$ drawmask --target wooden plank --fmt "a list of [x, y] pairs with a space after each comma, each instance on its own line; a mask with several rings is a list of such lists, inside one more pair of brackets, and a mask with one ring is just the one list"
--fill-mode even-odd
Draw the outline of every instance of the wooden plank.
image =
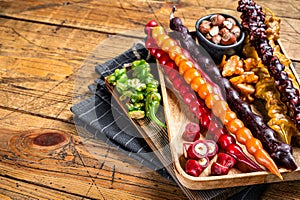
[[[2, 39], [1, 46], [1, 55], [0, 65], [6, 67], [0, 69], [1, 79], [1, 83], [0, 88], [2, 105], [11, 109], [22, 110], [26, 112], [35, 112], [35, 114], [45, 115], [69, 120], [71, 116], [69, 109], [72, 103], [71, 99], [73, 90], [73, 84], [81, 64], [94, 48], [97, 47], [100, 41], [105, 41], [107, 35], [63, 27], [50, 26], [43, 24], [38, 24], [21, 21], [2, 19], [3, 22], [1, 26], [0, 37]], [[293, 27], [297, 27], [297, 20], [288, 19], [282, 23], [291, 24], [291, 27], [284, 26], [283, 31], [289, 34], [282, 36], [283, 45], [287, 44], [285, 47], [291, 58], [296, 60], [300, 50], [297, 34], [293, 34]], [[117, 52], [100, 51], [103, 54], [98, 62], [106, 60], [118, 54]], [[40, 5], [34, 8], [26, 8], [26, 10], [39, 10], [46, 7]], [[21, 9], [20, 6], [2, 6], [8, 9]], [[179, 16], [187, 13], [188, 6], [179, 12]], [[115, 43], [110, 47], [116, 49], [121, 46]], [[138, 10], [135, 6], [131, 10]], [[28, 5], [26, 0], [23, 6]], [[123, 45], [124, 50], [128, 47]], [[34, 6], [29, 3], [28, 6]], [[24, 76], [30, 76], [25, 79]], [[110, 5], [106, 2], [106, 6]], [[111, 7], [117, 6], [113, 4]], [[52, 8], [56, 6], [48, 6]], [[3, 3], [9, 4], [10, 2]]]
[[[2, 106], [13, 110], [17, 110], [40, 115], [68, 120], [70, 120], [72, 113], [68, 110], [72, 104], [74, 81], [76, 74], [81, 64], [88, 55], [98, 43], [99, 39], [107, 38], [103, 35], [94, 33], [89, 34], [84, 31], [62, 28], [57, 32], [53, 34], [53, 28], [46, 25], [29, 23], [20, 21], [5, 20], [5, 26], [1, 26], [0, 37], [2, 40], [2, 49], [0, 65], [6, 67], [0, 69], [1, 79], [0, 89]], [[36, 32], [31, 30], [41, 30]], [[92, 84], [93, 79], [89, 80]]]
[[[18, 19], [35, 21], [39, 22], [48, 23], [58, 27], [63, 26], [67, 26], [113, 34], [120, 33], [132, 29], [142, 29], [149, 19], [157, 19], [164, 27], [168, 27], [168, 20], [171, 7], [176, 4], [179, 9], [177, 15], [183, 19], [185, 24], [192, 30], [194, 30], [195, 21], [202, 16], [208, 14], [216, 12], [225, 12], [239, 18], [240, 13], [236, 12], [237, 1], [199, 1], [195, 0], [191, 1], [182, 1], [173, 3], [158, 1], [140, 1], [138, 5], [133, 1], [120, 1], [112, 2], [107, 0], [103, 1], [67, 1], [58, 1], [55, 3], [49, 0], [31, 1], [22, 2], [22, 6], [17, 6], [20, 4], [10, 1], [2, 1], [2, 6], [0, 9], [1, 16], [12, 17]], [[275, 14], [283, 19], [282, 30], [282, 36], [286, 38], [290, 34], [297, 34], [295, 38], [299, 38], [299, 34], [298, 27], [300, 15], [297, 9], [297, 1], [290, 0], [284, 3], [278, 0], [272, 2], [265, 0], [259, 0], [258, 3], [264, 7], [267, 7], [274, 11]], [[295, 23], [283, 23], [286, 21], [290, 21], [291, 17]], [[295, 56], [299, 55], [299, 49], [298, 53], [290, 56]], [[293, 32], [284, 32], [288, 29]], [[299, 57], [292, 58], [300, 60]]]
[[70, 194], [60, 191], [47, 188], [24, 182], [23, 181], [13, 180], [12, 179], [0, 176], [0, 199], [4, 200], [21, 199], [45, 199], [43, 200], [50, 199], [70, 199], [79, 200], [83, 198], [83, 197], [78, 196]]
[[[71, 122], [72, 114], [69, 109], [73, 102], [72, 96], [77, 95], [84, 95], [81, 91], [74, 95], [74, 82], [84, 74], [80, 70], [83, 64], [89, 65], [90, 69], [89, 73], [85, 74], [87, 82], [83, 87], [85, 91], [88, 84], [93, 82], [93, 80], [96, 76], [93, 71], [95, 63], [100, 63], [115, 56], [130, 47], [130, 40], [119, 44], [115, 42], [111, 43], [109, 39], [103, 34], [62, 27], [54, 33], [53, 28], [43, 24], [38, 24], [27, 22], [3, 19], [4, 25], [0, 26], [1, 49], [0, 60], [0, 66], [5, 66], [5, 68], [0, 68], [1, 79], [0, 80], [0, 96], [1, 106], [11, 109], [35, 114], [65, 120]], [[289, 39], [283, 37], [282, 42], [288, 44], [286, 49], [289, 55], [298, 55], [300, 45], [295, 34]], [[95, 55], [100, 55], [94, 60], [87, 57], [90, 55]], [[105, 51], [106, 47], [112, 51]], [[85, 63], [88, 59], [89, 63]], [[100, 46], [106, 43], [106, 45]]]
[[299, 181], [289, 181], [291, 182], [287, 182], [279, 184], [273, 183], [275, 184], [269, 184], [268, 186], [268, 190], [262, 194], [261, 198], [265, 200], [281, 199], [285, 198], [283, 199], [289, 200], [298, 199], [300, 195], [299, 188]]
[[[5, 0], [0, 2], [0, 57], [0, 129], [6, 128], [10, 131], [0, 141], [0, 167], [10, 172], [11, 178], [1, 176], [0, 189], [3, 185], [11, 187], [7, 190], [1, 189], [0, 199], [11, 198], [32, 197], [33, 188], [37, 188], [42, 198], [52, 193], [54, 197], [61, 195], [68, 196], [70, 190], [74, 198], [83, 194], [91, 198], [98, 198], [100, 194], [98, 188], [108, 197], [116, 196], [120, 198], [157, 199], [167, 198], [174, 199], [184, 199], [185, 197], [176, 185], [165, 180], [154, 173], [133, 175], [129, 173], [123, 173], [116, 167], [114, 182], [111, 187], [113, 163], [117, 162], [120, 167], [127, 168], [126, 164], [121, 161], [124, 157], [114, 150], [110, 149], [105, 168], [100, 170], [101, 162], [88, 152], [85, 145], [73, 144], [83, 158], [87, 167], [83, 166], [78, 156], [75, 163], [67, 162], [63, 163], [57, 157], [53, 160], [44, 159], [51, 162], [50, 171], [45, 163], [40, 166], [34, 155], [26, 156], [14, 152], [7, 145], [10, 138], [14, 136], [12, 132], [44, 128], [57, 129], [72, 134], [76, 134], [76, 130], [72, 124], [72, 114], [68, 109], [72, 105], [73, 87], [78, 75], [91, 80], [89, 75], [78, 73], [87, 57], [96, 48], [111, 35], [131, 29], [142, 29], [145, 23], [150, 19], [157, 18], [166, 28], [168, 23], [168, 16], [172, 3], [157, 1], [127, 1], [57, 1], [53, 2], [48, 0], [36, 1], [30, 0], [21, 2]], [[275, 1], [269, 2], [265, 0], [258, 1], [270, 6], [278, 16], [283, 17], [282, 30], [282, 41], [292, 59], [299, 60], [299, 12], [294, 9], [300, 8], [296, 0], [287, 2]], [[236, 1], [231, 1], [227, 4], [217, 1], [213, 4], [208, 1], [179, 1], [178, 14], [192, 30], [195, 19], [201, 14], [219, 11], [226, 7], [226, 12], [235, 13], [234, 9]], [[102, 55], [95, 62], [105, 61], [128, 47], [123, 44], [115, 43], [109, 47], [110, 51], [103, 51], [104, 47], [99, 48]], [[106, 155], [107, 148], [94, 141], [88, 147], [99, 151], [98, 156]], [[293, 182], [293, 187], [286, 185], [285, 189], [292, 191], [299, 187], [299, 182]], [[140, 170], [140, 165], [134, 161], [128, 165], [133, 170]], [[266, 193], [272, 197], [272, 193], [279, 187], [273, 189]], [[84, 191], [77, 191], [78, 186], [83, 186]], [[61, 165], [57, 168], [53, 167], [56, 161]], [[29, 175], [24, 177], [24, 171], [29, 171]], [[83, 93], [79, 92], [75, 94], [85, 97]], [[299, 70], [300, 65], [296, 62], [296, 69]], [[12, 187], [17, 183], [23, 187]], [[124, 32], [128, 37], [134, 34]], [[128, 181], [131, 186], [126, 190]], [[67, 178], [63, 177], [67, 172]]]
[[[78, 27], [95, 28], [105, 29], [108, 24], [111, 27], [115, 26], [121, 29], [128, 28], [143, 24], [142, 21], [147, 19], [137, 17], [142, 15], [146, 17], [150, 16], [157, 17], [162, 14], [165, 16], [169, 14], [169, 10], [164, 10], [175, 5], [181, 8], [186, 8], [192, 11], [184, 13], [186, 17], [196, 16], [201, 12], [206, 10], [210, 12], [215, 9], [219, 9], [231, 11], [235, 11], [239, 1], [207, 1], [209, 0], [199, 1], [195, 0], [191, 1], [184, 0], [184, 1], [166, 2], [155, 0], [157, 1], [140, 1], [137, 4], [135, 0], [123, 1], [118, 1], [112, 2], [108, 0], [96, 1], [58, 1], [54, 2], [47, 0], [33, 1], [33, 0], [22, 2], [22, 6], [7, 0], [2, 2], [2, 9], [0, 9], [1, 13], [5, 16], [11, 16], [24, 19], [42, 21], [57, 24], [64, 22], [64, 25], [70, 25]], [[266, 0], [258, 0], [257, 3], [274, 10], [277, 15], [281, 17], [295, 18], [299, 17], [299, 13], [297, 10], [297, 1], [290, 0], [283, 4], [280, 0], [272, 1], [272, 3]], [[94, 24], [96, 20], [99, 24]], [[73, 14], [77, 12], [77, 16]], [[122, 27], [122, 22], [125, 22]]]
[[[68, 193], [77, 196], [84, 196], [91, 198], [103, 199], [103, 196], [108, 199], [120, 198], [121, 199], [133, 199], [148, 198], [163, 199], [167, 194], [172, 199], [181, 198], [185, 198], [181, 191], [175, 184], [144, 168], [134, 160], [126, 157], [121, 152], [114, 148], [110, 148], [103, 142], [92, 140], [87, 141], [82, 141], [80, 137], [72, 134], [69, 130], [75, 130], [70, 125], [63, 122], [46, 119], [25, 114], [20, 114], [14, 113], [13, 120], [7, 119], [2, 121], [0, 135], [1, 140], [0, 145], [0, 176], [3, 176], [13, 182], [21, 181], [27, 183]], [[65, 135], [66, 140], [56, 140], [53, 135], [51, 140], [47, 140], [49, 146], [42, 146], [35, 142], [37, 137], [46, 133]], [[17, 129], [31, 131], [13, 131], [13, 123], [18, 124]], [[53, 125], [53, 129], [46, 129], [46, 120]], [[42, 122], [43, 129], [31, 128]], [[32, 127], [28, 127], [26, 120], [32, 123]], [[1, 115], [8, 111], [0, 109]], [[13, 189], [6, 188], [13, 193]], [[90, 153], [97, 152], [97, 155]]]
[[[96, 46], [98, 41], [96, 38], [100, 39], [106, 38], [104, 35], [95, 33], [87, 34], [87, 32], [65, 28], [61, 28], [58, 32], [53, 33], [53, 28], [46, 25], [4, 19], [0, 29], [1, 46], [0, 65], [5, 67], [1, 67], [0, 72], [1, 76], [0, 81], [0, 96], [1, 106], [9, 109], [21, 111], [70, 121], [72, 114], [69, 109], [72, 104], [73, 89], [75, 76], [81, 64], [89, 53]], [[0, 116], [4, 118], [9, 116]], [[94, 82], [91, 78], [90, 82]]]
[[73, 97], [78, 96], [78, 102], [89, 95], [87, 87], [98, 75], [93, 71], [96, 64], [102, 63], [112, 58], [131, 47], [136, 38], [124, 37], [121, 42], [109, 42], [114, 39], [109, 38], [104, 34], [62, 27], [54, 33], [53, 30], [55, 28], [44, 24], [39, 24], [28, 22], [2, 19], [4, 23], [0, 27], [1, 51], [0, 58], [0, 66], [6, 66], [0, 68], [0, 96], [1, 106], [9, 109], [55, 118], [71, 122], [72, 114], [69, 110], [70, 106], [75, 103]]
[[[82, 143], [79, 136], [74, 136], [77, 134], [74, 125], [70, 123], [72, 119], [72, 114], [68, 109], [72, 105], [73, 85], [80, 65], [101, 39], [106, 39], [106, 35], [99, 33], [91, 33], [81, 30], [73, 30], [63, 27], [53, 34], [53, 27], [43, 24], [36, 24], [29, 22], [4, 19], [5, 25], [1, 27], [0, 37], [2, 38], [1, 66], [6, 66], [1, 69], [1, 82], [0, 86], [1, 100], [0, 116], [1, 120], [1, 138], [0, 143], [1, 175], [13, 182], [29, 183], [41, 188], [49, 188], [78, 196], [86, 196], [90, 198], [101, 198], [101, 192], [107, 199], [139, 199], [148, 198], [163, 199], [167, 195], [174, 199], [184, 199], [185, 197], [181, 191], [175, 184], [144, 168], [137, 162], [126, 157], [117, 150], [110, 148], [103, 142], [100, 146], [97, 141], [90, 141], [89, 147]], [[17, 142], [12, 144], [11, 141], [25, 141], [20, 131], [40, 129], [48, 128], [63, 131], [73, 135], [74, 140], [70, 144], [72, 150], [68, 150], [65, 155], [58, 152], [47, 152], [48, 157], [36, 150], [25, 148]], [[129, 47], [120, 47], [123, 43], [114, 45], [112, 52], [101, 55], [100, 61], [104, 61], [118, 54], [117, 50], [122, 51]], [[17, 191], [7, 188], [9, 194], [22, 192], [25, 196], [25, 191]], [[97, 158], [85, 149], [97, 151]], [[90, 70], [94, 71], [94, 64]], [[41, 30], [37, 32], [31, 30]], [[79, 186], [83, 190], [78, 190]]]

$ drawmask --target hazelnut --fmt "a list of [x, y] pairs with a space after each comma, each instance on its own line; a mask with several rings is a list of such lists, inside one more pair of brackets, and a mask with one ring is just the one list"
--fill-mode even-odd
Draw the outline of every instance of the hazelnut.
[[220, 44], [222, 38], [219, 34], [214, 36], [213, 36], [211, 40], [212, 42], [216, 44]]
[[219, 31], [219, 27], [218, 26], [214, 26], [210, 29], [209, 33], [212, 37], [216, 35], [218, 35]]
[[206, 20], [204, 20], [199, 26], [198, 28], [201, 33], [204, 34], [208, 33], [209, 32], [211, 28], [210, 24], [212, 23]]
[[234, 34], [236, 38], [239, 38], [241, 34], [241, 30], [240, 27], [239, 27], [236, 25], [234, 25], [230, 31], [230, 32]]
[[230, 45], [236, 42], [236, 38], [234, 34], [230, 32], [227, 32], [229, 33], [225, 33], [222, 37], [221, 42], [221, 44], [226, 45]]
[[226, 20], [223, 22], [223, 26], [227, 28], [229, 30], [233, 27], [233, 23], [230, 21]]
[[211, 16], [210, 20], [213, 26], [221, 26], [225, 20], [224, 16], [223, 16], [219, 14], [214, 14], [216, 15]]
[[225, 33], [231, 32], [225, 27], [223, 27], [219, 32], [219, 33], [222, 37]]
[[236, 25], [236, 21], [232, 18], [226, 18], [226, 21], [230, 21], [234, 27]]
[[206, 39], [211, 40], [212, 40], [212, 37], [208, 32], [205, 36]]

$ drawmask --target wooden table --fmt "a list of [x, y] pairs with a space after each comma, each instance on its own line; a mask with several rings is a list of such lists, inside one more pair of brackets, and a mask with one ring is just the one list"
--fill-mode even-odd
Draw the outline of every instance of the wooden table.
[[[84, 143], [78, 135], [72, 119], [73, 115], [69, 110], [73, 103], [73, 97], [81, 95], [74, 90], [74, 86], [83, 62], [97, 46], [110, 37], [119, 34], [130, 38], [134, 37], [127, 30], [142, 29], [148, 20], [155, 19], [167, 28], [170, 8], [176, 3], [178, 10], [176, 15], [184, 20], [185, 25], [194, 31], [194, 24], [197, 18], [206, 14], [217, 12], [224, 12], [239, 17], [240, 13], [236, 13], [237, 1], [224, 0], [199, 1], [193, 0], [144, 1], [130, 0], [126, 1], [90, 0], [72, 0], [68, 1], [58, 0], [29, 0], [23, 1], [1, 0], [0, 5], [0, 160], [0, 199], [160, 199], [182, 199], [186, 198], [178, 186], [153, 172], [144, 172], [136, 161], [124, 158], [119, 152], [103, 143]], [[269, 7], [278, 16], [282, 18], [282, 24], [281, 34], [282, 42], [297, 70], [300, 74], [300, 11], [300, 5], [298, 0], [279, 1], [257, 0], [260, 5]], [[300, 198], [300, 181], [270, 184], [262, 199], [291, 199]], [[120, 53], [129, 47], [115, 44], [115, 52], [105, 51], [103, 61]], [[106, 163], [94, 157], [88, 148], [93, 148], [106, 159]]]

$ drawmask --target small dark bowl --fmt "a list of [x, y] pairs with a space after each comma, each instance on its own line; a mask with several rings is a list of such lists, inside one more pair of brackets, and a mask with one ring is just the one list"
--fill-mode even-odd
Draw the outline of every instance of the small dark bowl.
[[216, 44], [212, 42], [205, 38], [205, 34], [204, 36], [198, 29], [199, 26], [203, 20], [209, 20], [211, 16], [215, 15], [216, 14], [211, 14], [203, 17], [197, 20], [195, 27], [196, 29], [196, 33], [197, 39], [199, 43], [210, 55], [215, 62], [217, 64], [218, 64], [222, 61], [223, 55], [228, 55], [228, 56], [236, 54], [240, 55], [242, 52], [243, 43], [245, 38], [245, 33], [239, 21], [234, 17], [226, 14], [220, 14], [227, 18], [229, 17], [232, 18], [236, 21], [236, 25], [240, 27], [241, 31], [241, 34], [237, 42], [231, 45], [222, 45]]

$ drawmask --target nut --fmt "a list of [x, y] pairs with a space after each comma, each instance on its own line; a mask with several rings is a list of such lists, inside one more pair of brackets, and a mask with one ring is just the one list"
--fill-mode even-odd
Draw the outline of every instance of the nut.
[[227, 28], [229, 31], [233, 26], [234, 24], [230, 21], [226, 20], [223, 22], [223, 26]]
[[221, 26], [225, 20], [224, 16], [220, 15], [221, 14], [217, 14], [212, 16], [211, 17], [210, 19], [213, 26]]
[[253, 58], [248, 58], [244, 60], [244, 67], [245, 71], [249, 71], [257, 67], [258, 63], [257, 59]]
[[229, 33], [225, 33], [222, 37], [221, 42], [221, 44], [226, 45], [230, 45], [235, 43], [236, 41], [236, 37], [231, 32], [227, 32]]
[[257, 83], [259, 78], [255, 73], [251, 71], [252, 72], [244, 72], [245, 80], [246, 83]]
[[229, 79], [230, 83], [235, 86], [244, 82], [245, 78], [244, 75], [238, 75], [240, 76], [236, 76]]
[[238, 59], [237, 65], [236, 68], [236, 74], [243, 74], [244, 73], [243, 62], [242, 60]]
[[241, 30], [240, 27], [239, 27], [236, 25], [234, 25], [230, 30], [230, 32], [234, 34], [236, 38], [239, 38], [241, 34]]
[[239, 84], [238, 83], [237, 88], [240, 89], [241, 93], [249, 95], [247, 94], [252, 94], [256, 91], [255, 90], [254, 86], [253, 86], [249, 84]]
[[219, 31], [219, 27], [218, 26], [214, 26], [210, 29], [209, 33], [212, 37], [216, 35], [218, 35]]
[[210, 31], [211, 27], [211, 22], [210, 22], [206, 20], [204, 20], [199, 26], [198, 28], [199, 30], [202, 34], [206, 34]]
[[237, 84], [235, 87], [240, 91], [242, 100], [247, 102], [251, 102], [255, 99], [250, 95], [254, 94], [255, 90], [254, 86], [253, 86], [249, 84], [243, 83], [245, 84]]
[[214, 43], [214, 44], [229, 45], [234, 44], [240, 36], [241, 34], [241, 30], [239, 26], [236, 26], [237, 23], [234, 18], [230, 17], [226, 18], [221, 14], [214, 14], [208, 19], [210, 20], [203, 20], [199, 26], [198, 25], [198, 30], [203, 34], [206, 39]]
[[234, 27], [236, 25], [236, 21], [232, 18], [226, 18], [226, 22], [227, 21], [231, 22]]
[[248, 83], [246, 84], [253, 83], [257, 83], [258, 81], [258, 76], [253, 72], [244, 72], [244, 73], [238, 76], [233, 77], [230, 79], [230, 83], [235, 86], [242, 83]]
[[225, 33], [231, 32], [225, 27], [221, 28], [221, 30], [219, 32], [219, 33], [222, 37]]
[[232, 55], [223, 66], [222, 76], [227, 77], [229, 77], [233, 75], [242, 75], [244, 72], [243, 67], [243, 63], [239, 56], [235, 55]]
[[220, 42], [222, 38], [219, 34], [214, 36], [211, 38], [211, 41], [216, 44], [220, 44]]
[[212, 40], [212, 37], [208, 32], [205, 36], [206, 39], [211, 40]]

